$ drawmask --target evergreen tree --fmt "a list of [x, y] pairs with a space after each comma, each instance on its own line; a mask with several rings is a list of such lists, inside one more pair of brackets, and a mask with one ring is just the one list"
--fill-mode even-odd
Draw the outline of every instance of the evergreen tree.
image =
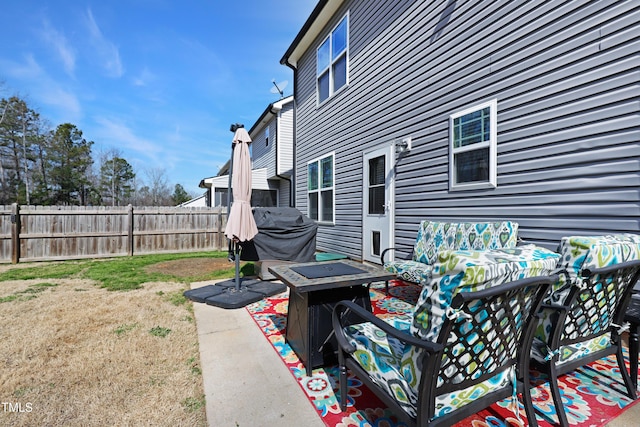
[[132, 166], [123, 158], [114, 156], [113, 158], [105, 161], [101, 168], [100, 174], [101, 178], [101, 193], [103, 200], [111, 199], [111, 206], [120, 206], [122, 202], [128, 200], [131, 196], [134, 190], [133, 183], [135, 176]]
[[32, 174], [35, 158], [34, 149], [38, 134], [39, 114], [28, 108], [26, 102], [15, 96], [8, 99], [0, 99], [0, 204], [5, 204], [15, 202], [22, 204], [31, 204], [30, 195], [32, 187]]
[[172, 200], [174, 204], [175, 205], [179, 205], [190, 200], [192, 198], [187, 192], [181, 184], [176, 184], [174, 190], [174, 192], [172, 196]]
[[34, 164], [31, 172], [32, 176], [32, 180], [31, 203], [35, 205], [50, 205], [52, 201], [48, 178], [49, 176], [49, 164], [47, 158], [47, 152], [52, 136], [50, 132], [43, 133], [41, 129], [47, 126], [43, 123], [39, 122], [38, 127], [34, 141], [33, 151], [34, 155]]
[[87, 205], [87, 197], [91, 190], [90, 182], [87, 175], [93, 162], [91, 155], [91, 148], [93, 142], [85, 140], [82, 136], [82, 131], [70, 123], [66, 123], [58, 126], [52, 136], [51, 143], [47, 157], [51, 169], [49, 173], [52, 189], [52, 204], [73, 205]]
[[146, 170], [147, 184], [137, 177], [132, 167], [119, 151], [111, 150], [99, 156], [99, 163], [95, 168], [92, 153], [93, 142], [84, 139], [82, 131], [70, 123], [60, 124], [55, 130], [33, 110], [28, 105], [26, 101], [16, 96], [0, 99], [0, 205], [15, 203], [39, 205], [119, 205], [129, 203], [151, 206], [166, 206], [180, 204], [192, 198], [180, 184], [176, 184], [172, 195], [164, 168]]

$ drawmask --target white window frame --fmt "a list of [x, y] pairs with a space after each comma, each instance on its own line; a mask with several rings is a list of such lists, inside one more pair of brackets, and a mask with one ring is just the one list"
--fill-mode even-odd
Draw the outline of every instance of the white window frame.
[[[322, 224], [335, 224], [335, 200], [336, 196], [335, 187], [335, 167], [336, 161], [335, 152], [331, 152], [307, 162], [306, 176], [307, 178], [307, 215], [316, 222]], [[321, 178], [322, 176], [321, 161], [327, 158], [331, 158], [332, 162], [332, 169], [331, 186], [323, 188]], [[330, 190], [332, 194], [332, 210], [331, 214], [332, 216], [330, 220], [323, 218], [322, 213], [322, 193]], [[313, 190], [310, 189], [309, 176], [309, 166], [314, 163], [318, 164], [317, 173], [318, 171], [318, 188]], [[310, 209], [310, 194], [318, 194], [318, 217], [314, 218], [311, 214]]]
[[[349, 13], [347, 12], [343, 18], [332, 29], [328, 36], [320, 44], [316, 52], [316, 91], [317, 105], [320, 105], [330, 100], [336, 94], [348, 87], [349, 83]], [[345, 48], [334, 60], [333, 55], [333, 35], [338, 27], [344, 22], [346, 22]], [[335, 89], [334, 65], [344, 57], [345, 61], [345, 83], [339, 88]], [[319, 53], [322, 47], [327, 42], [329, 46], [329, 60], [327, 66], [319, 70]], [[328, 72], [329, 86], [329, 92], [325, 99], [320, 99], [320, 78]]]
[[[466, 109], [450, 115], [449, 124], [449, 189], [453, 191], [493, 188], [497, 188], [497, 98], [492, 100]], [[490, 108], [489, 127], [489, 139], [461, 147], [455, 147], [454, 134], [454, 123], [455, 119], [459, 118], [484, 109]], [[457, 182], [456, 171], [456, 155], [461, 153], [474, 151], [489, 148], [488, 170], [488, 180], [484, 181], [468, 182]]]

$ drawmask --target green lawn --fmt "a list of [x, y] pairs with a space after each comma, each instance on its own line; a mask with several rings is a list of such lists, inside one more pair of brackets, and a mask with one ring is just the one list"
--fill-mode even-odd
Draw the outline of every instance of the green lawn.
[[[180, 276], [168, 273], [150, 272], [145, 268], [158, 263], [183, 259], [200, 258], [217, 258], [226, 259], [227, 252], [219, 252], [206, 252], [171, 254], [145, 255], [104, 259], [64, 261], [44, 264], [33, 263], [33, 266], [10, 269], [0, 274], [0, 281], [39, 279], [61, 279], [66, 278], [89, 279], [98, 282], [100, 286], [109, 290], [131, 290], [140, 288], [142, 283], [155, 281], [174, 282], [184, 282], [188, 283], [216, 279], [234, 277], [234, 266], [232, 262], [218, 270], [206, 272], [199, 272], [189, 276]], [[253, 275], [254, 267], [252, 263], [243, 263], [241, 274], [245, 276]]]

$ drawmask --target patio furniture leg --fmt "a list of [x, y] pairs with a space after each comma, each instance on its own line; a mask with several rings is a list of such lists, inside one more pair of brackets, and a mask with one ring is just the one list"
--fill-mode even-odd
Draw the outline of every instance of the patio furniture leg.
[[553, 400], [559, 423], [561, 427], [569, 427], [569, 425], [564, 405], [563, 404], [560, 390], [558, 384], [558, 376], [552, 363], [551, 369], [549, 373], [549, 384]]
[[640, 346], [639, 338], [640, 332], [640, 301], [634, 297], [631, 301], [625, 315], [625, 321], [629, 322], [630, 326], [629, 337], [629, 353], [630, 373], [631, 381], [635, 389], [637, 390], [638, 367], [638, 361]]
[[533, 405], [531, 393], [531, 386], [526, 386], [531, 384], [530, 374], [526, 371], [523, 382], [524, 385], [522, 393], [522, 398], [529, 427], [538, 427], [537, 418], [536, 420], [535, 411]]
[[525, 411], [529, 427], [538, 427], [537, 418], [536, 420], [535, 410], [532, 404], [532, 399], [531, 395], [530, 388], [525, 387], [523, 394], [523, 400], [525, 408]]
[[[636, 386], [630, 377], [629, 373], [626, 369], [625, 361], [622, 349], [622, 343], [620, 338], [618, 338], [618, 349], [616, 353], [616, 357], [620, 371], [624, 381], [629, 397], [634, 400], [637, 399]], [[637, 356], [636, 358], [636, 364], [637, 362]]]
[[629, 337], [629, 347], [630, 369], [630, 374], [632, 383], [635, 389], [637, 389], [638, 367], [638, 356], [640, 344], [639, 342], [640, 322], [631, 325]]
[[339, 374], [340, 400], [339, 398], [340, 409], [344, 412], [347, 408], [348, 395], [347, 378], [347, 368], [344, 362], [344, 358], [341, 350], [339, 350], [339, 360], [340, 358], [339, 367]]

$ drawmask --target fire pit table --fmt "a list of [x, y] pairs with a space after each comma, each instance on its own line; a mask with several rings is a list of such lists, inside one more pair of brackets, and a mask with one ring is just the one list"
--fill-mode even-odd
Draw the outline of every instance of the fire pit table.
[[302, 362], [309, 377], [314, 368], [327, 365], [335, 361], [337, 346], [333, 332], [331, 320], [333, 308], [338, 301], [351, 300], [371, 312], [371, 305], [368, 286], [374, 282], [392, 280], [396, 276], [386, 271], [379, 266], [362, 263], [347, 259], [338, 261], [286, 264], [269, 267], [269, 271], [290, 289], [289, 303], [285, 338]]

